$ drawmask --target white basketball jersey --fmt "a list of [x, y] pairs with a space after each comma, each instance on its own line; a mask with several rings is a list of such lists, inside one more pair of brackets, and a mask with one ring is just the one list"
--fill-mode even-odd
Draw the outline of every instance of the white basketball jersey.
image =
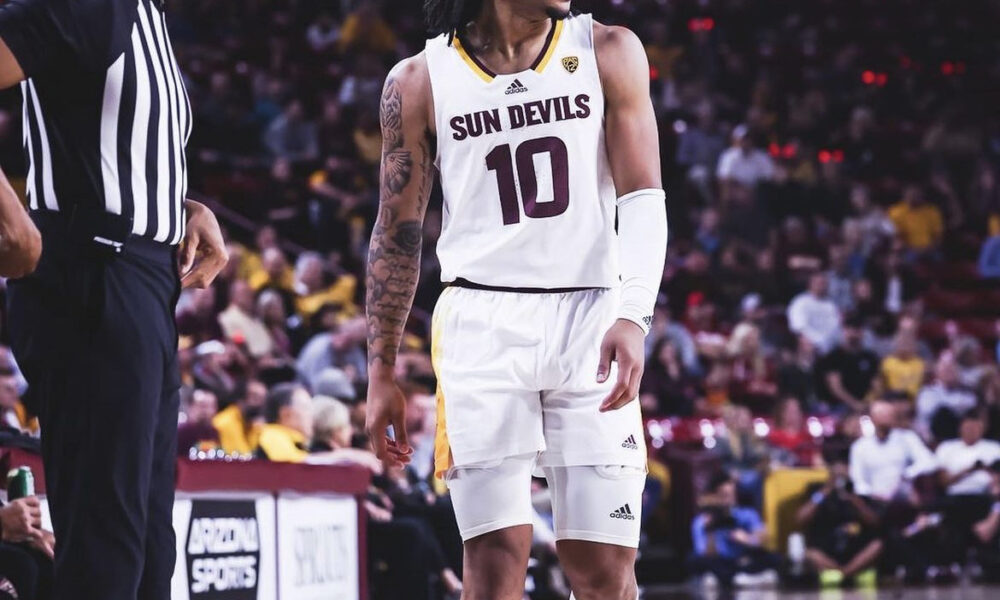
[[590, 287], [616, 287], [619, 279], [615, 226], [616, 196], [607, 157], [604, 132], [604, 99], [593, 43], [593, 23], [590, 15], [578, 15], [555, 21], [542, 52], [531, 69], [512, 74], [495, 75], [464, 48], [457, 38], [449, 46], [446, 34], [428, 41], [426, 48], [437, 130], [437, 161], [444, 198], [443, 227], [437, 249], [444, 283], [462, 279], [489, 286], [543, 288]]

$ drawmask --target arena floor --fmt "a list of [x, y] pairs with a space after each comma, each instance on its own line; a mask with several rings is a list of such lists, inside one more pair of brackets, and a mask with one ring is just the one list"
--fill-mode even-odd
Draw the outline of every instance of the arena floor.
[[738, 591], [730, 594], [701, 595], [689, 587], [675, 586], [647, 589], [643, 595], [641, 600], [715, 600], [873, 600], [879, 598], [905, 600], [990, 600], [1000, 598], [1000, 586], [988, 586], [972, 585], [962, 586], [956, 586], [867, 590], [832, 590], [801, 592], [790, 592], [771, 590]]

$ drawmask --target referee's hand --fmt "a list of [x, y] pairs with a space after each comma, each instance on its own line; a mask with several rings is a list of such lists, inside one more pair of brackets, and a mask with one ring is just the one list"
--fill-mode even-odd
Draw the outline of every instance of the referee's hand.
[[187, 217], [186, 233], [181, 247], [179, 270], [183, 287], [207, 288], [214, 280], [228, 262], [228, 254], [220, 227], [213, 213], [201, 203], [188, 199], [186, 203]]

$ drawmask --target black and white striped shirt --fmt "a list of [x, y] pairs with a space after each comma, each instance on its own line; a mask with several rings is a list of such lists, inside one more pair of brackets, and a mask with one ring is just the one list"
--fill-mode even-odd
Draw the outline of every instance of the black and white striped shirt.
[[29, 79], [22, 83], [24, 143], [29, 162], [27, 191], [30, 209], [69, 212], [76, 206], [107, 211], [130, 219], [132, 234], [171, 244], [179, 244], [184, 232], [183, 202], [187, 189], [185, 146], [191, 131], [192, 117], [185, 86], [173, 52], [161, 3], [151, 0], [0, 0], [0, 38], [8, 45]]

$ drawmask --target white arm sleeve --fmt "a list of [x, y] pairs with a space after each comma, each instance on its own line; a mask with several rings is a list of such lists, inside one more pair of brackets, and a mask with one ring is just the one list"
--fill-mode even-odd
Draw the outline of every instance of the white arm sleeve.
[[622, 196], [617, 200], [618, 218], [619, 257], [622, 283], [618, 317], [636, 323], [648, 334], [665, 262], [668, 232], [665, 202], [665, 192], [661, 189], [642, 189]]

